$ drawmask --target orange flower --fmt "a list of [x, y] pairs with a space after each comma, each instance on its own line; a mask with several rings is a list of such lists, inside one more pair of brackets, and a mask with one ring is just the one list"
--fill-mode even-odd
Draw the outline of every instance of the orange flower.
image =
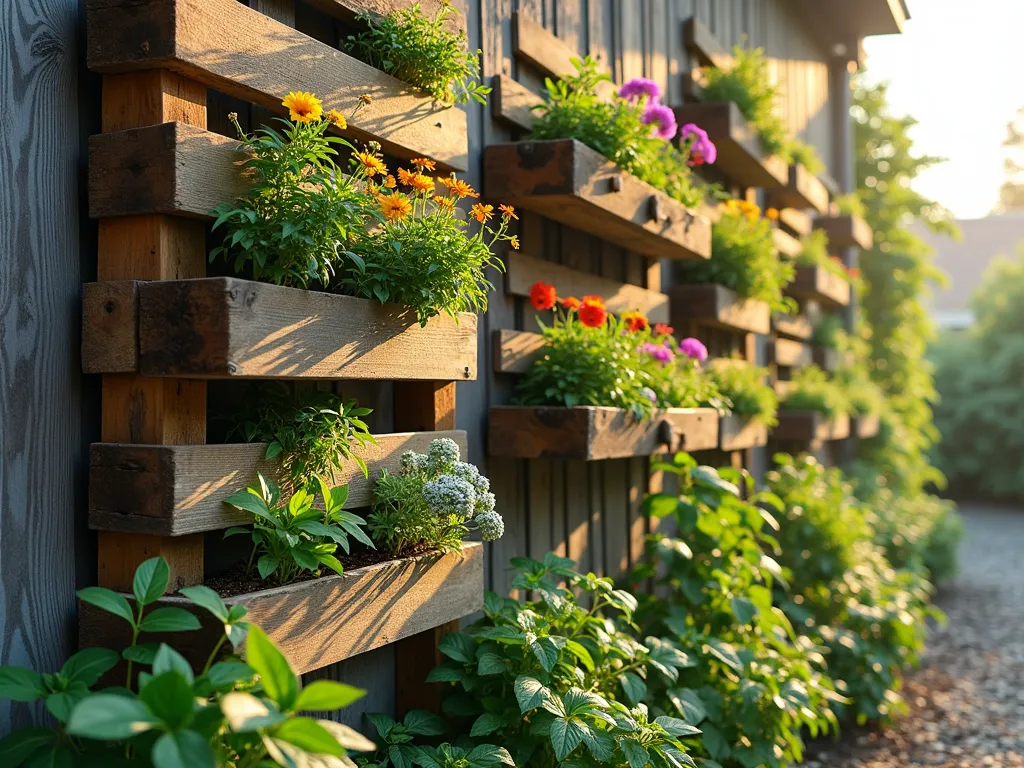
[[335, 109], [331, 109], [325, 115], [326, 118], [332, 125], [344, 131], [347, 127], [347, 120], [341, 112]]
[[428, 194], [432, 194], [434, 190], [434, 181], [431, 177], [421, 174], [414, 174], [408, 182], [408, 185], [417, 191]]
[[772, 207], [765, 210], [765, 214], [768, 219], [776, 222], [779, 218], [779, 213], [778, 209]]
[[408, 170], [403, 168], [399, 168], [397, 173], [400, 183], [407, 186], [410, 185], [412, 179], [416, 174]]
[[409, 162], [413, 165], [422, 170], [435, 171], [436, 165], [434, 161], [424, 158], [414, 158]]
[[582, 306], [595, 306], [604, 309], [605, 307], [604, 302], [602, 297], [597, 295], [584, 295], [582, 298]]
[[515, 250], [520, 250], [520, 244], [517, 236], [512, 235], [509, 240], [511, 247]]
[[548, 310], [554, 307], [557, 300], [556, 291], [555, 287], [542, 281], [538, 281], [531, 286], [530, 293], [530, 299], [533, 306], [539, 310]]
[[453, 175], [452, 177], [438, 179], [440, 183], [449, 189], [450, 193], [461, 199], [467, 197], [478, 198], [479, 194], [465, 181], [457, 178]]
[[453, 198], [436, 195], [432, 199], [435, 204], [441, 209], [446, 212], [450, 212], [454, 211], [455, 205], [455, 201]]
[[850, 277], [854, 279], [859, 278], [860, 270], [856, 268], [848, 268], [847, 272]]
[[658, 323], [654, 325], [654, 330], [657, 335], [670, 335], [674, 333], [674, 328], [662, 323]]
[[589, 304], [585, 302], [579, 311], [579, 318], [582, 324], [587, 327], [596, 328], [603, 326], [607, 319], [607, 313], [603, 306], [591, 303]]
[[471, 207], [471, 213], [476, 220], [480, 223], [484, 223], [493, 217], [493, 206], [476, 203]]
[[645, 330], [649, 327], [648, 319], [641, 313], [637, 311], [627, 311], [622, 314], [622, 318], [628, 330], [632, 332], [637, 332]]
[[412, 213], [412, 203], [405, 196], [398, 194], [390, 195], [379, 195], [377, 199], [384, 217], [390, 220], [400, 220]]
[[560, 301], [562, 308], [568, 311], [578, 311], [582, 305], [580, 300], [575, 297], [568, 297]]
[[299, 123], [308, 123], [320, 119], [323, 113], [322, 104], [320, 100], [316, 98], [314, 94], [308, 92], [294, 91], [288, 93], [282, 102], [282, 106], [288, 108], [291, 121]]
[[384, 182], [384, 186], [390, 189], [396, 188], [397, 184], [396, 180], [394, 176], [389, 174], [386, 178]]
[[364, 152], [355, 153], [355, 158], [363, 167], [368, 177], [372, 178], [376, 175], [386, 175], [388, 170], [386, 165], [381, 159], [370, 153]]
[[505, 220], [512, 219], [518, 220], [520, 218], [516, 215], [514, 207], [510, 205], [500, 204], [499, 207]]

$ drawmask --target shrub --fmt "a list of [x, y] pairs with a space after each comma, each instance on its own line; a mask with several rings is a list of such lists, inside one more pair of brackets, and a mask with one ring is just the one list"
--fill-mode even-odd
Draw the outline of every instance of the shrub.
[[822, 230], [814, 230], [811, 234], [801, 238], [801, 251], [794, 262], [800, 267], [816, 267], [821, 268], [849, 282], [854, 280], [858, 274], [856, 270], [848, 269], [844, 263], [838, 258], [829, 254], [829, 244], [827, 236]]
[[844, 389], [831, 380], [825, 372], [817, 366], [811, 365], [798, 369], [795, 373], [790, 386], [781, 400], [779, 406], [780, 410], [816, 411], [832, 418], [850, 413], [850, 402]]
[[766, 383], [766, 378], [770, 372], [766, 369], [744, 364], [713, 366], [709, 373], [718, 390], [730, 404], [730, 412], [738, 416], [756, 421], [769, 427], [774, 427], [777, 423], [778, 398], [772, 386]]
[[481, 744], [467, 749], [447, 743], [442, 744], [437, 747], [415, 745], [411, 742], [417, 737], [432, 737], [442, 735], [447, 728], [444, 720], [432, 712], [421, 710], [414, 710], [407, 713], [401, 722], [397, 722], [387, 715], [379, 714], [368, 714], [367, 718], [373, 726], [381, 741], [381, 748], [372, 760], [358, 758], [357, 764], [366, 768], [402, 768], [415, 765], [431, 768], [496, 768], [503, 765], [515, 766], [507, 750], [491, 744]]

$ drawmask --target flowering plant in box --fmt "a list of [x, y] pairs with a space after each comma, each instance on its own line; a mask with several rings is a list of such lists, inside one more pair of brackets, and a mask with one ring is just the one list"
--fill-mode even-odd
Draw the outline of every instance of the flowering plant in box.
[[[223, 228], [225, 238], [209, 257], [231, 259], [236, 272], [251, 271], [254, 279], [306, 288], [313, 283], [325, 289], [409, 306], [421, 323], [438, 314], [485, 310], [491, 285], [484, 275], [487, 267], [503, 268], [490, 250], [498, 240], [518, 244], [507, 230], [516, 213], [510, 206], [503, 206], [495, 227], [490, 222], [496, 217], [491, 205], [474, 204], [470, 221], [457, 205], [480, 196], [466, 181], [452, 177], [434, 178], [435, 163], [423, 157], [392, 174], [375, 142], [359, 147], [328, 131], [347, 129], [347, 119], [335, 110], [325, 112], [320, 101], [310, 93], [289, 93], [282, 104], [289, 109], [290, 120], [278, 119], [283, 128], [264, 127], [251, 136], [245, 134], [232, 114], [246, 157], [242, 167], [250, 186], [238, 199], [215, 209], [214, 231]], [[339, 151], [349, 152], [348, 173], [342, 173]]]

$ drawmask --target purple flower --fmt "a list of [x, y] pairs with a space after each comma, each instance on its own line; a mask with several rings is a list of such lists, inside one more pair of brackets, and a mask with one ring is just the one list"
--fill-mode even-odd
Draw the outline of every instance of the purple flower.
[[647, 109], [642, 118], [643, 123], [656, 125], [652, 132], [652, 135], [667, 141], [672, 139], [676, 135], [677, 129], [677, 124], [674, 112], [671, 108], [658, 104], [652, 104]]
[[692, 360], [703, 362], [708, 356], [708, 351], [705, 345], [697, 339], [692, 337], [688, 337], [680, 342], [679, 351]]
[[657, 405], [657, 396], [653, 389], [647, 387], [641, 388], [641, 394], [652, 402], [653, 404]]
[[629, 100], [639, 100], [645, 96], [650, 103], [657, 103], [662, 95], [661, 89], [654, 81], [644, 78], [634, 78], [625, 83], [621, 88], [618, 94], [620, 97]]
[[689, 143], [689, 149], [690, 157], [688, 163], [692, 165], [713, 164], [717, 158], [717, 149], [715, 145], [709, 138], [707, 133], [697, 125], [691, 123], [683, 126], [680, 132], [681, 139], [684, 144]]
[[641, 350], [646, 353], [659, 362], [664, 366], [671, 362], [674, 357], [673, 351], [667, 346], [660, 344], [655, 344], [650, 342], [646, 342], [642, 345]]

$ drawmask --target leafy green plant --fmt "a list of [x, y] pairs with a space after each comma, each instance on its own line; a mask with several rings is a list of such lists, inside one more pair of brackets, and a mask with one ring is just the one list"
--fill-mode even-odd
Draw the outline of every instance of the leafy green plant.
[[372, 549], [373, 543], [362, 529], [366, 523], [362, 518], [343, 509], [348, 496], [348, 485], [331, 488], [318, 477], [319, 489], [324, 505], [323, 511], [314, 507], [315, 493], [299, 488], [285, 501], [277, 484], [258, 473], [256, 484], [227, 498], [225, 503], [253, 515], [253, 529], [233, 527], [225, 531], [224, 538], [241, 534], [251, 537], [253, 546], [245, 568], [248, 575], [255, 570], [263, 580], [273, 578], [279, 584], [289, 584], [308, 572], [318, 576], [324, 566], [339, 574], [343, 573], [342, 564], [334, 554], [339, 546], [347, 555], [350, 550], [349, 538], [353, 538]]
[[737, 45], [733, 50], [733, 62], [729, 68], [709, 67], [705, 69], [700, 98], [706, 102], [731, 102], [737, 105], [743, 115], [755, 128], [767, 152], [777, 155], [790, 163], [802, 163], [812, 175], [824, 171], [824, 165], [814, 149], [805, 143], [789, 135], [777, 108], [778, 90], [772, 83], [763, 49], [748, 49]]
[[484, 105], [491, 89], [478, 83], [480, 51], [468, 51], [465, 32], [455, 33], [449, 29], [453, 15], [460, 13], [447, 2], [441, 3], [432, 19], [425, 16], [418, 2], [408, 7], [397, 9], [385, 16], [369, 13], [359, 15], [357, 19], [367, 25], [367, 30], [347, 38], [344, 50], [374, 67], [428, 92], [436, 99], [447, 104], [466, 103], [470, 98]]
[[373, 510], [369, 517], [369, 529], [373, 540], [385, 550], [396, 556], [418, 545], [445, 552], [460, 551], [464, 537], [476, 529], [485, 541], [495, 541], [504, 534], [504, 523], [499, 513], [495, 511], [495, 496], [490, 490], [490, 481], [473, 465], [462, 461], [457, 443], [447, 438], [432, 440], [426, 455], [408, 451], [401, 456], [401, 473], [394, 474], [383, 471], [375, 485]]
[[927, 494], [908, 496], [896, 495], [889, 489], [880, 489], [868, 502], [874, 513], [875, 543], [884, 550], [887, 559], [896, 569], [907, 569], [926, 574], [932, 583], [937, 584], [951, 580], [957, 573], [957, 548], [963, 536], [963, 523], [953, 502]]
[[795, 372], [792, 383], [779, 403], [780, 410], [793, 411], [814, 411], [832, 418], [850, 413], [850, 403], [845, 390], [834, 381], [819, 367], [811, 365], [799, 369]]
[[[691, 660], [669, 643], [652, 636], [639, 643], [627, 630], [637, 601], [630, 593], [616, 589], [610, 579], [576, 573], [573, 562], [550, 553], [541, 561], [518, 557], [511, 562], [520, 571], [512, 587], [537, 598], [524, 604], [489, 592], [485, 599], [485, 616], [465, 633], [446, 635], [439, 648], [449, 659], [431, 673], [427, 680], [451, 684], [443, 703], [445, 715], [470, 732], [470, 740], [503, 743], [517, 764], [534, 767], [595, 765], [622, 767], [638, 765], [676, 766], [692, 765], [682, 741], [698, 735], [700, 731], [677, 718], [666, 716], [650, 717], [642, 703], [648, 682], [661, 677], [672, 683]], [[587, 608], [576, 595], [583, 594]]]
[[801, 239], [801, 250], [795, 261], [796, 265], [802, 267], [817, 267], [825, 270], [849, 282], [853, 281], [859, 274], [854, 270], [849, 270], [840, 259], [829, 254], [829, 239], [823, 230], [815, 230], [810, 234]]
[[[337, 723], [300, 716], [299, 711], [344, 709], [365, 692], [333, 681], [317, 681], [303, 688], [284, 656], [258, 627], [247, 624], [243, 605], [226, 606], [214, 591], [199, 585], [180, 592], [224, 627], [203, 668], [197, 673], [189, 662], [168, 644], [139, 644], [140, 634], [197, 631], [201, 623], [193, 612], [177, 607], [148, 608], [162, 597], [170, 581], [170, 569], [161, 557], [141, 563], [133, 580], [134, 606], [121, 594], [95, 586], [78, 591], [79, 598], [130, 624], [132, 641], [122, 653], [102, 648], [88, 648], [72, 656], [57, 674], [39, 674], [19, 667], [0, 667], [0, 697], [23, 702], [43, 701], [58, 725], [17, 731], [0, 740], [0, 762], [10, 768], [44, 766], [152, 766], [156, 768], [198, 768], [313, 765], [341, 761], [349, 750], [364, 752], [376, 747], [358, 732]], [[94, 686], [123, 659], [128, 661], [126, 686], [93, 690]], [[246, 662], [234, 656], [221, 660], [221, 647], [228, 641], [236, 650], [246, 640]], [[147, 667], [133, 677], [132, 663]]]
[[863, 361], [854, 359], [847, 361], [840, 365], [833, 371], [832, 379], [837, 386], [842, 389], [845, 398], [849, 406], [849, 415], [858, 416], [879, 415], [886, 406], [886, 399], [881, 389], [871, 378]]
[[446, 729], [444, 721], [433, 713], [421, 709], [408, 712], [400, 723], [383, 714], [368, 714], [367, 718], [378, 733], [382, 746], [372, 761], [361, 759], [357, 763], [366, 768], [399, 768], [416, 765], [425, 768], [493, 768], [504, 765], [511, 766], [515, 765], [506, 749], [490, 744], [482, 744], [466, 748], [446, 743], [437, 746], [415, 745], [411, 742], [417, 737], [436, 737], [444, 733]]
[[770, 220], [760, 217], [760, 209], [743, 201], [732, 200], [725, 205], [721, 217], [712, 227], [712, 258], [706, 261], [674, 262], [673, 267], [679, 280], [685, 282], [711, 283], [725, 286], [745, 298], [766, 302], [776, 312], [793, 312], [797, 308], [793, 299], [784, 296], [783, 290], [793, 280], [795, 273], [792, 264], [787, 260], [779, 258], [774, 245]]
[[619, 98], [606, 99], [598, 94], [598, 86], [611, 80], [609, 76], [599, 72], [597, 62], [588, 57], [573, 61], [577, 74], [556, 81], [546, 80], [547, 93], [545, 103], [534, 108], [537, 113], [530, 137], [534, 139], [575, 139], [590, 147], [624, 170], [657, 188], [689, 207], [698, 207], [703, 201], [706, 192], [694, 179], [689, 166], [689, 150], [676, 148], [670, 142], [652, 135], [650, 123], [644, 121], [648, 101]]
[[775, 426], [777, 422], [778, 398], [772, 386], [766, 383], [766, 377], [770, 374], [767, 369], [745, 364], [730, 364], [711, 367], [709, 374], [718, 390], [730, 403], [730, 412], [738, 416], [756, 421], [769, 427]]

